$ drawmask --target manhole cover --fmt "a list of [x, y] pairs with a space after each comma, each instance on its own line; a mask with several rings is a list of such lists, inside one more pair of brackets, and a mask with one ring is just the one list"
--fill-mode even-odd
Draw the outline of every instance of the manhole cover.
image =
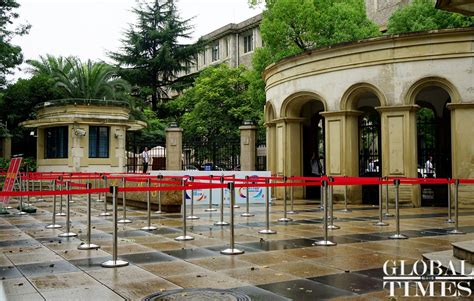
[[144, 301], [163, 301], [174, 300], [178, 301], [183, 300], [192, 300], [207, 301], [205, 300], [213, 301], [217, 300], [222, 301], [251, 301], [250, 297], [244, 294], [238, 292], [226, 290], [214, 289], [180, 289], [178, 290], [173, 290], [165, 292], [158, 292], [148, 296], [141, 300]]

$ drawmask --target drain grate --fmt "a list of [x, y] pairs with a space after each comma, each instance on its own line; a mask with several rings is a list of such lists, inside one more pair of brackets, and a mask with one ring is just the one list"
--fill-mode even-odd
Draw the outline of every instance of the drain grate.
[[142, 299], [142, 301], [179, 301], [183, 300], [190, 301], [188, 300], [205, 301], [251, 301], [250, 297], [242, 293], [228, 290], [214, 289], [205, 288], [203, 289], [185, 289], [173, 290], [165, 292], [158, 292], [148, 296]]

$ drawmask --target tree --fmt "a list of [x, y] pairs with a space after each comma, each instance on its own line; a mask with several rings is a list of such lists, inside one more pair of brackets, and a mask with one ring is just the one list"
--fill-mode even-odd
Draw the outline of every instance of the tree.
[[158, 117], [164, 117], [164, 101], [169, 98], [168, 89], [181, 81], [176, 75], [180, 72], [184, 71], [193, 63], [198, 52], [202, 49], [203, 43], [199, 41], [193, 45], [181, 44], [177, 40], [190, 38], [191, 30], [190, 20], [180, 20], [174, 0], [141, 1], [139, 6], [133, 10], [137, 17], [137, 24], [132, 26], [125, 32], [125, 36], [122, 41], [123, 45], [119, 52], [110, 52], [109, 56], [116, 61], [121, 69], [120, 74], [131, 83], [139, 87], [141, 95], [147, 98], [151, 97], [152, 111], [158, 111]]
[[71, 62], [74, 62], [74, 57], [65, 58], [61, 56], [57, 57], [50, 54], [45, 55], [47, 56], [40, 56], [40, 60], [28, 60], [26, 61], [31, 67], [27, 70], [34, 75], [38, 75], [40, 74], [48, 76], [55, 78], [59, 72], [67, 74], [71, 71], [72, 67]]
[[397, 10], [390, 18], [387, 27], [387, 33], [392, 34], [397, 34], [407, 32], [411, 32], [450, 28], [457, 28], [474, 26], [474, 17], [470, 17], [459, 14], [436, 9], [434, 0], [414, 0], [412, 3]]
[[184, 130], [185, 135], [189, 137], [202, 137], [209, 140], [217, 138], [230, 139], [239, 137], [239, 127], [244, 121], [249, 119], [254, 120], [258, 118], [262, 108], [260, 107], [255, 107], [247, 91], [249, 86], [249, 81], [247, 75], [247, 70], [242, 66], [235, 68], [228, 67], [225, 63], [221, 65], [210, 67], [203, 70], [196, 80], [194, 86], [186, 91], [177, 99], [173, 105], [178, 107], [184, 113], [179, 121], [181, 126]]
[[257, 5], [264, 2], [266, 7], [263, 13], [263, 19], [260, 26], [264, 47], [256, 50], [253, 59], [253, 71], [250, 89], [253, 97], [263, 107], [265, 100], [264, 82], [260, 75], [268, 65], [285, 57], [303, 52], [309, 49], [328, 46], [339, 43], [363, 39], [380, 35], [377, 26], [366, 17], [364, 2], [359, 0], [249, 0], [250, 5]]
[[21, 25], [13, 29], [11, 27], [14, 19], [18, 18], [18, 14], [13, 11], [20, 6], [15, 0], [2, 0], [0, 3], [0, 87], [4, 87], [6, 83], [6, 75], [11, 74], [14, 67], [22, 63], [23, 59], [20, 47], [12, 44], [11, 41], [14, 36], [20, 36], [28, 33], [30, 26], [28, 25]]

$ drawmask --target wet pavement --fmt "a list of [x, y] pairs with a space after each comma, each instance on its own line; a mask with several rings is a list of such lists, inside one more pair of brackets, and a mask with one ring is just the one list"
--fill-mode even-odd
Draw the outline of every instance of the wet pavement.
[[229, 247], [230, 226], [214, 226], [214, 222], [219, 220], [219, 212], [203, 212], [207, 205], [195, 205], [194, 212], [200, 219], [187, 222], [187, 234], [196, 238], [192, 241], [178, 242], [173, 239], [182, 234], [180, 214], [152, 214], [152, 224], [159, 228], [153, 231], [143, 231], [139, 229], [147, 224], [145, 211], [127, 207], [127, 217], [132, 220], [132, 224], [118, 225], [118, 259], [129, 261], [129, 266], [118, 268], [103, 268], [100, 263], [112, 259], [112, 217], [98, 217], [104, 204], [93, 201], [92, 218], [92, 242], [101, 246], [99, 250], [77, 250], [78, 246], [86, 240], [86, 199], [79, 196], [71, 206], [71, 230], [80, 236], [73, 238], [58, 238], [64, 231], [65, 217], [57, 217], [56, 222], [64, 227], [53, 230], [44, 228], [51, 222], [52, 202], [48, 197], [43, 201], [30, 200], [38, 210], [36, 214], [17, 216], [12, 209], [11, 214], [0, 217], [0, 300], [141, 300], [148, 295], [200, 288], [227, 289], [232, 292], [249, 296], [251, 300], [391, 300], [388, 291], [383, 289], [383, 264], [388, 260], [404, 260], [409, 264], [421, 259], [424, 253], [453, 249], [450, 242], [474, 240], [474, 209], [460, 209], [460, 227], [467, 235], [450, 235], [446, 232], [454, 226], [446, 223], [447, 208], [401, 208], [401, 232], [410, 238], [406, 240], [389, 240], [388, 236], [396, 232], [394, 218], [386, 220], [391, 225], [384, 227], [373, 226], [378, 216], [378, 208], [371, 206], [350, 206], [353, 211], [349, 213], [340, 212], [341, 206], [336, 205], [334, 223], [342, 229], [329, 231], [329, 239], [339, 244], [333, 247], [312, 246], [314, 242], [322, 239], [324, 234], [321, 221], [322, 215], [316, 203], [299, 200], [295, 206], [296, 213], [290, 223], [277, 222], [283, 215], [281, 203], [272, 206], [270, 228], [278, 233], [273, 235], [258, 234], [264, 228], [265, 214], [263, 205], [251, 205], [251, 211], [255, 217], [241, 217], [245, 206], [235, 210], [235, 247], [246, 252], [241, 255], [222, 255], [220, 251]]

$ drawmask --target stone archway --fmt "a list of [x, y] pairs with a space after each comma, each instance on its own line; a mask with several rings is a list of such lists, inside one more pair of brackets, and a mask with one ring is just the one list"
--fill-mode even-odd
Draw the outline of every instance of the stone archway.
[[[286, 150], [285, 155], [285, 166], [287, 171], [286, 175], [305, 176], [313, 176], [310, 163], [312, 156], [319, 157], [324, 172], [325, 160], [325, 122], [324, 118], [320, 113], [326, 111], [326, 103], [319, 94], [311, 92], [300, 92], [289, 97], [283, 102], [281, 112], [281, 118], [284, 122], [285, 126], [285, 136], [286, 140], [285, 145]], [[315, 189], [311, 187], [302, 191], [304, 197], [313, 199], [319, 197], [319, 189]]]
[[276, 134], [275, 111], [271, 101], [267, 101], [264, 110], [264, 114], [266, 130], [266, 134], [267, 164], [267, 170], [271, 171], [272, 175], [277, 173], [276, 160]]

